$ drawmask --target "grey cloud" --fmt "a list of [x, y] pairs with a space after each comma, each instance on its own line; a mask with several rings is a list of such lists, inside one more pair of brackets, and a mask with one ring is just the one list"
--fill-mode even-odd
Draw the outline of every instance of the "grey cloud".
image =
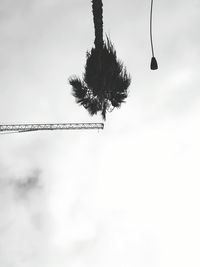
[[20, 175], [20, 173], [15, 175], [13, 173], [12, 177], [8, 176], [1, 176], [0, 179], [0, 189], [2, 190], [9, 189], [11, 190], [19, 196], [24, 197], [22, 196], [27, 196], [28, 194], [38, 190], [42, 188], [41, 179], [40, 181], [41, 174], [41, 170], [37, 169], [36, 169], [29, 171], [30, 172], [25, 175], [24, 174]]
[[[149, 255], [159, 256], [159, 251], [155, 248], [156, 238], [156, 229], [147, 229], [144, 236], [142, 223], [162, 224], [164, 231], [162, 249], [170, 252], [166, 258], [168, 266], [174, 262], [184, 263], [185, 259], [192, 259], [198, 263], [199, 256], [193, 252], [198, 247], [199, 233], [199, 221], [195, 216], [199, 201], [199, 187], [195, 177], [199, 176], [199, 110], [193, 110], [195, 119], [188, 113], [193, 106], [199, 104], [199, 55], [199, 1], [155, 1], [154, 26], [155, 47], [159, 65], [158, 72], [150, 72], [149, 67], [150, 54], [149, 31], [149, 2], [128, 0], [120, 1], [109, 0], [104, 2], [105, 31], [110, 34], [120, 58], [129, 64], [128, 68], [133, 76], [133, 81], [129, 98], [123, 108], [110, 115], [104, 131], [97, 135], [93, 132], [35, 133], [11, 136], [0, 136], [0, 267], [39, 267], [92, 266], [96, 267], [115, 266], [159, 266]], [[67, 84], [67, 77], [74, 73], [82, 72], [85, 62], [85, 53], [93, 44], [93, 33], [90, 1], [80, 0], [0, 0], [0, 80], [1, 102], [0, 107], [1, 121], [7, 122], [86, 121], [92, 119], [74, 102]], [[175, 125], [179, 124], [180, 115], [183, 120], [180, 131], [175, 134]], [[196, 132], [196, 137], [187, 132], [188, 124], [193, 119], [191, 132]], [[184, 147], [183, 142], [191, 144], [190, 153]], [[183, 78], [185, 71], [193, 75], [187, 79]], [[187, 238], [182, 242], [185, 234], [195, 237], [194, 240]], [[147, 263], [137, 256], [143, 253]], [[176, 216], [183, 209], [185, 216]], [[181, 226], [184, 231], [176, 236]], [[170, 115], [165, 126], [166, 113]], [[124, 220], [121, 211], [128, 215]], [[113, 212], [118, 211], [118, 216], [112, 216]], [[152, 231], [152, 239], [147, 236]], [[179, 146], [183, 153], [179, 153]]]
[[12, 179], [11, 184], [13, 187], [18, 196], [23, 197], [27, 196], [30, 193], [38, 191], [40, 188], [41, 190], [41, 180], [40, 182], [41, 171], [37, 169], [32, 171], [31, 172], [29, 175], [28, 173], [26, 177], [21, 177], [18, 179], [13, 180]]

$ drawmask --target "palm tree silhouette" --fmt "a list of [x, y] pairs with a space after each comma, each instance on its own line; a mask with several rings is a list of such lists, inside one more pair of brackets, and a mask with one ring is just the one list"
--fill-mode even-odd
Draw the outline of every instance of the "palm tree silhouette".
[[106, 119], [106, 112], [111, 111], [115, 108], [119, 108], [126, 98], [128, 94], [128, 90], [131, 80], [130, 75], [128, 74], [126, 69], [121, 61], [117, 59], [116, 52], [113, 45], [107, 35], [105, 40], [103, 40], [103, 5], [102, 0], [92, 0], [92, 8], [95, 33], [94, 48], [87, 52], [85, 70], [82, 80], [76, 76], [69, 78], [69, 82], [72, 87], [72, 93], [76, 99], [76, 102], [85, 107], [91, 115], [97, 114], [97, 112], [100, 112], [104, 120]]

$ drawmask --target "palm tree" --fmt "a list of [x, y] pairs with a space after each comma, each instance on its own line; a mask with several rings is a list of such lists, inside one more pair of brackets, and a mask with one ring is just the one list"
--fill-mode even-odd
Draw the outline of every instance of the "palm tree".
[[92, 0], [92, 5], [93, 17], [95, 32], [94, 48], [87, 52], [86, 57], [85, 73], [83, 75], [83, 80], [82, 80], [76, 76], [69, 79], [69, 82], [72, 87], [72, 92], [78, 103], [86, 108], [91, 115], [97, 114], [97, 112], [100, 112], [104, 120], [106, 119], [106, 112], [114, 109], [115, 108], [119, 108], [126, 98], [128, 94], [128, 90], [131, 80], [130, 76], [127, 71], [122, 62], [117, 59], [116, 52], [112, 43], [107, 35], [105, 42], [103, 39], [103, 5], [102, 0]]

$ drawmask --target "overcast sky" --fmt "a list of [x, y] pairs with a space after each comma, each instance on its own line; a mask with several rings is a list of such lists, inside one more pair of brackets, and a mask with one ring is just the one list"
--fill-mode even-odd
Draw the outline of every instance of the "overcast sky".
[[[200, 128], [199, 124], [200, 108], [199, 48], [200, 4], [198, 0], [154, 1], [154, 32], [155, 52], [160, 69], [152, 72], [149, 67], [151, 56], [149, 33], [149, 17], [150, 1], [129, 0], [117, 1], [104, 1], [104, 30], [111, 38], [116, 48], [118, 57], [123, 60], [132, 77], [129, 96], [125, 105], [109, 114], [103, 131], [78, 131], [31, 133], [0, 136], [0, 266], [5, 267], [131, 267], [156, 267], [199, 266], [200, 236], [199, 196], [200, 186], [199, 152], [200, 148]], [[93, 46], [94, 34], [90, 0], [0, 0], [0, 123], [63, 122], [101, 122], [101, 116], [90, 117], [85, 109], [76, 104], [68, 82], [70, 76], [76, 74], [81, 76], [85, 63], [85, 53]]]

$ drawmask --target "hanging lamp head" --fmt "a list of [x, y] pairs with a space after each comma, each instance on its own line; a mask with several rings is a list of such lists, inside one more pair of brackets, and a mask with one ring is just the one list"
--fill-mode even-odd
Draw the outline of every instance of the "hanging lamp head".
[[158, 64], [156, 59], [154, 55], [154, 49], [153, 40], [152, 25], [153, 7], [153, 0], [151, 0], [151, 4], [150, 15], [150, 37], [151, 45], [152, 55], [151, 62], [150, 66], [151, 70], [157, 70], [158, 68]]
[[156, 58], [154, 56], [151, 58], [151, 62], [150, 66], [151, 70], [157, 70], [158, 68], [158, 64]]

